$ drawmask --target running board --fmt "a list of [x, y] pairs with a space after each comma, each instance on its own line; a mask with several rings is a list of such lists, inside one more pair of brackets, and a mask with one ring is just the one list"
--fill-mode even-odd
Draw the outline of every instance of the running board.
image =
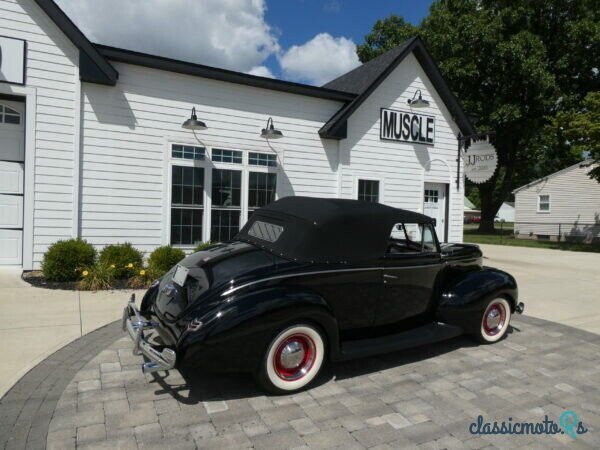
[[341, 355], [342, 360], [359, 358], [411, 348], [452, 338], [463, 334], [463, 330], [456, 326], [440, 323], [431, 323], [393, 335], [389, 335], [375, 338], [350, 341], [342, 344]]

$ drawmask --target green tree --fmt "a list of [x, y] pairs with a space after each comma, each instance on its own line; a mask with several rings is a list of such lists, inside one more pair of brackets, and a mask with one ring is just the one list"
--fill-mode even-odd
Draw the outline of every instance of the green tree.
[[363, 62], [370, 60], [384, 52], [401, 44], [408, 39], [419, 34], [419, 28], [406, 21], [401, 16], [391, 15], [385, 19], [376, 21], [370, 34], [365, 37], [365, 43], [358, 46], [357, 51], [360, 60]]
[[[467, 112], [478, 117], [477, 129], [497, 131], [494, 142], [499, 158], [498, 169], [490, 181], [478, 186], [482, 212], [481, 231], [491, 231], [497, 211], [513, 189], [534, 179], [572, 163], [574, 159], [569, 140], [562, 139], [556, 128], [549, 126], [557, 112], [572, 109], [598, 82], [597, 62], [600, 58], [600, 27], [598, 21], [599, 8], [591, 0], [533, 0], [526, 2], [513, 2], [498, 0], [440, 0], [431, 5], [430, 13], [415, 31], [423, 40], [437, 62], [442, 73]], [[411, 26], [399, 18], [394, 16], [378, 22], [357, 51], [363, 62], [398, 44], [398, 38], [411, 32]]]
[[[591, 157], [597, 162], [600, 162], [600, 91], [595, 91], [587, 94], [579, 107], [575, 107], [568, 111], [562, 111], [558, 113], [554, 119], [552, 124], [557, 134], [560, 133], [570, 144], [572, 151], [576, 157], [580, 156], [583, 152], [590, 152]], [[590, 176], [600, 182], [600, 167], [597, 167], [590, 172]]]

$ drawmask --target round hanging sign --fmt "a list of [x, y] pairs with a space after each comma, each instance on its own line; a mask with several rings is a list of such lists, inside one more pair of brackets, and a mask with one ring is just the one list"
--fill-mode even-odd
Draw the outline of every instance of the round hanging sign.
[[472, 182], [477, 184], [487, 182], [493, 175], [497, 166], [497, 154], [495, 149], [489, 141], [484, 141], [472, 142], [469, 148], [465, 152], [464, 158], [465, 164], [465, 175]]

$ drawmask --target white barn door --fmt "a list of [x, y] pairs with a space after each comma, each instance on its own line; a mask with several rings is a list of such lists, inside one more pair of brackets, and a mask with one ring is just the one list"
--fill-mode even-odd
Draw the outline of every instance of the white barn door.
[[24, 153], [24, 107], [22, 103], [7, 101], [0, 98], [0, 265], [22, 265], [23, 225]]
[[426, 215], [436, 219], [436, 233], [440, 242], [446, 242], [446, 210], [447, 206], [446, 195], [446, 184], [440, 183], [425, 183], [424, 188], [424, 196], [423, 213]]

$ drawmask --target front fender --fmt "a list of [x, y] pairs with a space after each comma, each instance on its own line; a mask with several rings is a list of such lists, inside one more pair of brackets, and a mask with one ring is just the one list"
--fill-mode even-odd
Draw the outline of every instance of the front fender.
[[181, 356], [180, 361], [183, 366], [197, 366], [210, 369], [239, 371], [253, 370], [261, 359], [268, 345], [276, 333], [287, 326], [300, 321], [316, 324], [324, 331], [330, 353], [335, 357], [339, 351], [339, 335], [337, 323], [330, 308], [323, 298], [312, 292], [298, 289], [272, 287], [224, 298], [217, 306], [199, 316], [201, 309], [190, 312], [188, 319], [197, 318], [204, 323], [197, 331], [185, 331], [179, 339], [177, 353]]
[[467, 333], [475, 332], [479, 330], [482, 316], [489, 301], [494, 298], [503, 297], [507, 299], [511, 307], [511, 311], [514, 312], [518, 299], [518, 290], [516, 280], [510, 274], [495, 268], [485, 267], [479, 270], [469, 271], [454, 271], [447, 279], [440, 298], [436, 314], [437, 321], [461, 327]]

